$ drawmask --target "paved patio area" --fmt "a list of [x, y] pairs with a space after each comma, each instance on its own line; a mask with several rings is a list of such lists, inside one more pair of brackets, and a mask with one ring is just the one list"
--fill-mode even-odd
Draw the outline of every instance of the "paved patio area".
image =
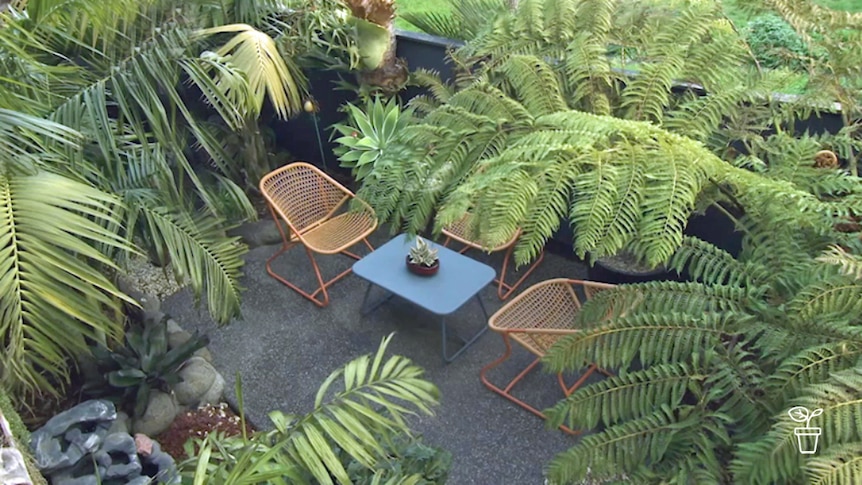
[[[246, 257], [242, 311], [244, 319], [219, 329], [203, 309], [195, 309], [187, 289], [167, 298], [162, 309], [176, 319], [187, 331], [199, 330], [209, 335], [216, 366], [228, 381], [227, 398], [232, 401], [235, 374], [239, 372], [243, 378], [246, 414], [256, 427], [270, 428], [267, 413], [275, 409], [297, 413], [310, 411], [318, 387], [331, 371], [358, 356], [375, 351], [383, 336], [396, 332], [389, 351], [408, 357], [426, 370], [427, 378], [439, 387], [442, 401], [434, 416], [414, 419], [413, 428], [424, 436], [426, 442], [446, 448], [454, 455], [449, 484], [543, 484], [543, 469], [553, 456], [574, 444], [576, 439], [557, 430], [546, 430], [543, 421], [484, 387], [478, 377], [480, 368], [500, 356], [505, 348], [499, 335], [489, 332], [455, 362], [445, 365], [440, 355], [440, 335], [436, 317], [394, 299], [364, 318], [358, 314], [367, 283], [353, 274], [330, 289], [331, 305], [322, 310], [267, 275], [263, 263], [278, 247], [266, 246], [252, 250]], [[531, 275], [526, 286], [553, 277], [585, 278], [585, 266], [549, 253], [540, 268]], [[554, 404], [561, 395], [553, 376], [536, 373], [519, 385], [521, 394], [545, 407]], [[279, 259], [276, 269], [312, 289], [314, 277], [304, 251], [299, 246]], [[467, 336], [486, 323], [477, 304], [473, 299], [448, 319], [450, 325]], [[530, 355], [519, 348], [515, 357], [490, 375], [503, 383], [530, 361]], [[336, 256], [318, 258], [326, 277], [354, 263], [350, 258]], [[488, 287], [481, 293], [490, 314], [501, 306], [495, 288]], [[490, 263], [499, 273], [502, 256], [470, 252], [470, 256]], [[386, 230], [378, 230], [370, 239], [375, 248], [390, 238]]]

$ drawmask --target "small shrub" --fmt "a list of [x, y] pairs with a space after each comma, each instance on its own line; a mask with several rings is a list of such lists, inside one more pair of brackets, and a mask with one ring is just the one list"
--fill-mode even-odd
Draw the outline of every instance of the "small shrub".
[[788, 23], [776, 15], [763, 15], [757, 17], [749, 22], [744, 31], [745, 38], [751, 48], [752, 52], [762, 67], [773, 69], [783, 67], [798, 68], [802, 66], [803, 59], [808, 56], [808, 50], [802, 39]]

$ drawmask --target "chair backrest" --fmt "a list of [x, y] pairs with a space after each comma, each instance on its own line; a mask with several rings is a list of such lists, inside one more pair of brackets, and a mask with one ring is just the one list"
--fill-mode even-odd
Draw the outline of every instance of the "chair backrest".
[[277, 169], [264, 176], [260, 183], [260, 190], [269, 203], [275, 207], [296, 232], [301, 232], [307, 227], [330, 216], [341, 205], [352, 196], [350, 192], [316, 167], [305, 162], [296, 162]]

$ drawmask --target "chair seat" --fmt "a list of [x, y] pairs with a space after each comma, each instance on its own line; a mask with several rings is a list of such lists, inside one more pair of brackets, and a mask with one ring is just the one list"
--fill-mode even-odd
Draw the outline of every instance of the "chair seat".
[[333, 217], [301, 234], [306, 244], [312, 251], [323, 254], [336, 254], [350, 247], [373, 232], [376, 227], [376, 220], [373, 214], [363, 210], [363, 212], [346, 212]]

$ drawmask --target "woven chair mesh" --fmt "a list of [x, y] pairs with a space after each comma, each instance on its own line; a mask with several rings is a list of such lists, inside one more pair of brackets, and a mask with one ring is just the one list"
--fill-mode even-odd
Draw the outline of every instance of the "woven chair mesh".
[[491, 248], [486, 244], [480, 240], [476, 240], [471, 237], [473, 235], [470, 229], [470, 225], [473, 215], [467, 212], [464, 217], [443, 229], [443, 234], [453, 238], [464, 244], [467, 244], [475, 248], [490, 252], [495, 252], [507, 249], [515, 243], [520, 235], [520, 229], [516, 230], [510, 238], [505, 243]]
[[345, 191], [325, 178], [312, 167], [300, 165], [289, 165], [274, 176], [265, 181], [262, 188], [272, 201], [298, 232], [302, 233], [304, 229], [321, 221], [329, 215], [333, 209], [350, 197]]
[[[572, 326], [580, 307], [580, 302], [570, 284], [563, 282], [557, 282], [531, 287], [510, 304], [507, 309], [494, 315], [491, 324], [497, 331], [516, 330], [508, 333], [510, 338], [515, 340], [537, 356], [543, 356], [556, 341], [568, 334], [576, 331]], [[543, 329], [570, 330], [570, 332], [557, 334], [529, 333], [530, 329]]]
[[332, 218], [303, 234], [303, 239], [308, 247], [317, 252], [329, 252], [338, 251], [351, 246], [365, 236], [369, 230], [373, 229], [375, 225], [375, 218], [367, 211], [361, 212], [344, 212]]

